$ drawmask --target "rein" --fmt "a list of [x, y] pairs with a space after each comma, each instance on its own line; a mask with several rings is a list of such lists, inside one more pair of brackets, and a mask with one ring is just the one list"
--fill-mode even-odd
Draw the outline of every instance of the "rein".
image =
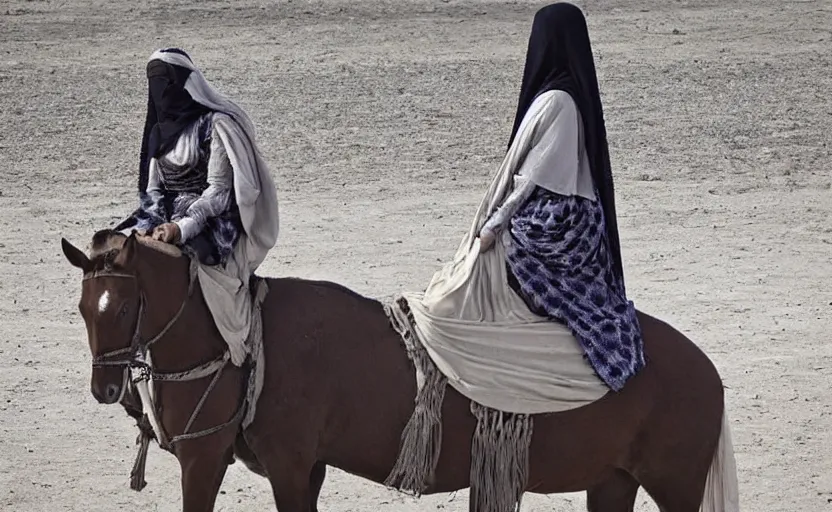
[[[146, 361], [149, 348], [163, 338], [181, 317], [194, 291], [196, 281], [197, 263], [191, 258], [188, 292], [178, 310], [159, 332], [147, 341], [141, 340], [141, 326], [144, 319], [147, 301], [144, 292], [140, 289], [139, 309], [134, 332], [129, 346], [94, 356], [92, 364], [93, 368], [110, 367], [124, 367], [124, 384], [119, 402], [123, 400], [128, 382], [137, 388], [145, 414], [156, 436], [157, 441], [162, 448], [170, 451], [177, 442], [203, 437], [219, 431], [238, 421], [243, 415], [245, 408], [245, 399], [231, 419], [219, 425], [196, 432], [189, 432], [211, 392], [217, 384], [230, 358], [228, 349], [218, 358], [185, 371], [164, 373], [154, 371], [151, 364]], [[213, 375], [212, 380], [200, 399], [190, 417], [182, 434], [168, 438], [159, 419], [154, 401], [148, 383], [152, 381], [167, 382], [183, 382], [201, 379]], [[120, 278], [138, 280], [136, 275], [108, 270], [89, 272], [82, 277], [84, 281], [100, 278]], [[136, 464], [136, 468], [146, 455], [146, 445], [148, 434], [140, 434], [140, 451]], [[144, 483], [141, 477], [142, 482], [132, 486], [136, 490], [141, 490]], [[127, 379], [132, 372], [132, 380]]]

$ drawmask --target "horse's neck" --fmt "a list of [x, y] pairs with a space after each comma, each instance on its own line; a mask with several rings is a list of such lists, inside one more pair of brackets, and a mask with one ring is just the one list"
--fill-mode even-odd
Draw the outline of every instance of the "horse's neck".
[[192, 293], [188, 296], [189, 282], [189, 271], [187, 258], [175, 260], [166, 256], [152, 253], [143, 258], [144, 268], [143, 275], [153, 277], [149, 279], [144, 279], [142, 285], [145, 290], [147, 317], [143, 327], [145, 340], [157, 335], [173, 321], [168, 330], [150, 349], [153, 365], [159, 371], [179, 371], [219, 357], [225, 348], [224, 341], [214, 325], [212, 317], [205, 302], [198, 282], [193, 283]]

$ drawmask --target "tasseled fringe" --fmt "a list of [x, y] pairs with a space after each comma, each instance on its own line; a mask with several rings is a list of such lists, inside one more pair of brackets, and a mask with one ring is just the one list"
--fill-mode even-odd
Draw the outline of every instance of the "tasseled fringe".
[[264, 372], [263, 334], [262, 317], [262, 304], [268, 292], [268, 286], [265, 279], [257, 278], [256, 283], [256, 292], [254, 297], [250, 331], [247, 341], [250, 364], [250, 370], [246, 395], [247, 410], [242, 422], [242, 430], [246, 429], [253, 422], [256, 412], [257, 401], [263, 388]]
[[418, 496], [425, 490], [432, 478], [436, 467], [441, 449], [442, 434], [441, 411], [448, 380], [438, 370], [421, 344], [415, 341], [413, 333], [413, 317], [404, 299], [400, 299], [394, 308], [386, 308], [394, 328], [403, 337], [409, 357], [415, 364], [417, 376], [417, 392], [414, 412], [404, 429], [398, 458], [390, 474], [384, 482], [386, 486], [413, 493]]
[[[139, 492], [143, 490], [147, 484], [145, 479], [146, 467], [146, 463], [149, 445], [151, 438], [147, 432], [142, 430], [137, 437], [136, 444], [140, 447], [130, 476], [130, 488], [135, 491]], [[142, 419], [146, 422], [146, 416]]]
[[529, 460], [529, 451], [533, 428], [532, 418], [528, 415], [503, 413], [472, 402], [471, 410], [477, 420], [477, 426], [473, 438], [470, 483], [469, 511], [474, 512], [519, 512], [523, 495], [528, 484]]
[[[530, 415], [504, 413], [471, 402], [471, 410], [477, 421], [472, 443], [469, 511], [474, 512], [518, 512], [528, 483], [529, 453], [533, 429], [533, 421]], [[448, 380], [438, 370], [415, 334], [413, 315], [404, 298], [400, 298], [391, 306], [385, 308], [394, 328], [404, 340], [408, 355], [416, 367], [417, 391], [415, 410], [404, 430], [398, 458], [385, 483], [388, 487], [420, 495], [432, 481], [441, 449], [441, 411]]]

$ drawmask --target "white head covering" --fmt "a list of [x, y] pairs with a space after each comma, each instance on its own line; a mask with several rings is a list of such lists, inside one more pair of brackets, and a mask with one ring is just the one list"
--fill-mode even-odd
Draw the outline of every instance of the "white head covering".
[[185, 84], [185, 89], [195, 101], [215, 111], [224, 113], [232, 117], [241, 127], [253, 142], [255, 138], [255, 129], [253, 123], [247, 114], [235, 103], [220, 93], [211, 85], [189, 57], [180, 53], [164, 50], [158, 50], [151, 55], [149, 61], [158, 60], [190, 70], [191, 72]]

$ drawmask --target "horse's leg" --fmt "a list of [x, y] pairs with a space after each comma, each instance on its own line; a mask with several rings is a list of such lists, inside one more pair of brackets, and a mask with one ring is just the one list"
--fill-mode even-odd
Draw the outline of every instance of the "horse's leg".
[[637, 473], [637, 477], [644, 488], [657, 504], [661, 512], [698, 512], [701, 504], [708, 472], [710, 459], [701, 454], [690, 452], [680, 454], [678, 458], [666, 461], [661, 471], [644, 471]]
[[279, 512], [313, 512], [313, 493], [310, 486], [310, 471], [304, 471], [297, 467], [291, 467], [284, 465], [277, 472], [273, 466], [267, 468], [276, 506]]
[[700, 484], [697, 478], [681, 479], [662, 478], [654, 482], [649, 480], [643, 483], [645, 489], [657, 504], [661, 512], [698, 512], [700, 509], [704, 485], [704, 478]]
[[208, 443], [207, 439], [199, 440], [185, 441], [189, 446], [177, 451], [177, 457], [180, 463], [183, 504], [183, 512], [209, 512], [213, 511], [216, 498], [223, 480], [228, 465], [229, 455], [229, 448], [218, 450], [215, 443]]
[[244, 463], [244, 464], [249, 470], [262, 477], [267, 477], [265, 470], [259, 462], [247, 442], [244, 435], [241, 433], [235, 438], [233, 451], [235, 456]]
[[[266, 443], [251, 443], [265, 470], [272, 487], [276, 507], [279, 512], [314, 512], [318, 489], [313, 491], [313, 482], [316, 481], [313, 474], [317, 464], [314, 457], [314, 450], [300, 450], [299, 445], [287, 441], [276, 444]], [[321, 474], [319, 479], [322, 484], [323, 478]]]
[[325, 480], [326, 472], [326, 464], [318, 461], [313, 467], [311, 472], [310, 479], [311, 505], [311, 512], [318, 512], [317, 502], [323, 485]]
[[702, 501], [708, 474], [713, 458], [713, 453], [718, 443], [718, 430], [716, 437], [700, 431], [698, 435], [682, 436], [683, 429], [679, 428], [674, 431], [656, 432], [644, 448], [645, 452], [650, 454], [635, 468], [633, 473], [645, 490], [657, 504], [662, 512], [698, 512]]
[[590, 488], [587, 492], [587, 510], [590, 512], [633, 512], [638, 490], [640, 486], [638, 482], [630, 475], [622, 470], [616, 470], [609, 478], [600, 484]]

